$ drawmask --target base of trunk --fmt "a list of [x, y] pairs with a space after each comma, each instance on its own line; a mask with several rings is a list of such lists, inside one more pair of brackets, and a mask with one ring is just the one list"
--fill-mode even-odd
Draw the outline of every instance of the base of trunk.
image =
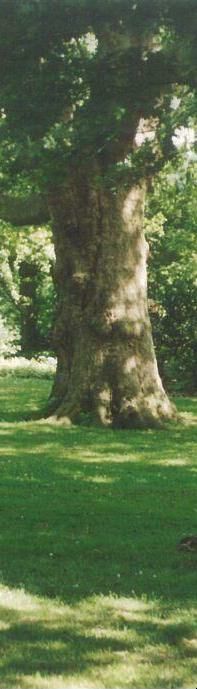
[[59, 405], [56, 398], [51, 398], [49, 401], [48, 411], [47, 415], [59, 424], [69, 427], [74, 424], [91, 425], [89, 424], [122, 429], [126, 429], [163, 427], [167, 422], [178, 420], [178, 414], [176, 408], [171, 402], [166, 394], [163, 390], [144, 396], [141, 394], [131, 400], [123, 400], [117, 413], [112, 407], [112, 395], [107, 393], [105, 389], [102, 393], [98, 394], [96, 402], [88, 409], [76, 403], [69, 404], [68, 400], [63, 400]]
[[137, 399], [134, 399], [130, 402], [124, 402], [117, 417], [114, 417], [113, 426], [119, 428], [125, 428], [129, 429], [136, 428], [141, 428], [162, 427], [167, 422], [177, 419], [177, 412], [175, 406], [170, 401], [166, 395], [161, 393], [156, 395], [149, 395], [147, 398], [142, 396]]

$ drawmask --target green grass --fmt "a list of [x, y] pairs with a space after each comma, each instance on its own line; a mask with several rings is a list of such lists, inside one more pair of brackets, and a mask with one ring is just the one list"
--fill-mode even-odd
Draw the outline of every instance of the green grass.
[[196, 440], [195, 414], [197, 410], [197, 400], [184, 398], [176, 401], [183, 416], [183, 423], [158, 431], [119, 431], [75, 427], [68, 429], [49, 422], [23, 422], [23, 418], [42, 407], [50, 388], [50, 380], [23, 379], [6, 376], [0, 380], [0, 454], [1, 470], [0, 493], [0, 638], [1, 658], [0, 663], [1, 689], [168, 689], [196, 688], [197, 684], [196, 594], [197, 554], [178, 551], [176, 545], [184, 534], [197, 533], [196, 466], [195, 446]]

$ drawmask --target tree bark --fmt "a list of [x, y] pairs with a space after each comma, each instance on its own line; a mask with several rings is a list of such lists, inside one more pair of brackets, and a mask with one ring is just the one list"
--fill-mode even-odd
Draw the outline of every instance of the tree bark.
[[78, 172], [72, 173], [71, 179], [64, 191], [50, 197], [56, 255], [55, 281], [58, 294], [58, 309], [54, 337], [58, 360], [57, 371], [50, 402], [58, 417], [65, 416], [75, 423], [89, 416], [94, 421], [125, 428], [150, 426], [172, 418], [176, 413], [163, 388], [158, 371], [152, 338], [147, 302], [147, 280], [146, 273], [147, 245], [143, 231], [143, 218], [145, 189], [143, 183], [133, 186], [129, 192], [122, 189], [116, 192], [104, 189], [100, 181], [94, 181], [94, 173], [87, 178]]

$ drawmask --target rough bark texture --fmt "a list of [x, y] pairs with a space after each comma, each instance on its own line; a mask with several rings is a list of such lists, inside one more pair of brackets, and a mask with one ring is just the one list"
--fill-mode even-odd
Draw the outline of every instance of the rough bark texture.
[[173, 417], [174, 410], [164, 390], [159, 376], [152, 338], [147, 303], [147, 289], [146, 270], [147, 246], [143, 232], [144, 186], [139, 184], [128, 192], [121, 190], [117, 193], [102, 188], [102, 185], [76, 172], [72, 177], [72, 181], [62, 193], [50, 198], [56, 254], [56, 283], [59, 304], [54, 337], [58, 360], [57, 372], [51, 398], [51, 406], [58, 416], [65, 416], [74, 421], [80, 421], [84, 413], [105, 424], [110, 423], [120, 427], [148, 426]]

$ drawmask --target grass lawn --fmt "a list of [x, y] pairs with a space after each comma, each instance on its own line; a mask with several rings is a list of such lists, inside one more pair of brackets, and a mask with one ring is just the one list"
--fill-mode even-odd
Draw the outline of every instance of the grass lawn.
[[24, 379], [8, 376], [0, 379], [0, 452], [1, 470], [0, 493], [0, 677], [0, 689], [192, 689], [197, 687], [197, 649], [196, 624], [197, 553], [177, 551], [177, 542], [185, 535], [197, 533], [196, 464], [195, 452], [197, 400], [183, 398], [176, 401], [184, 417], [184, 423], [158, 431], [118, 431], [81, 427], [65, 428], [49, 422], [23, 421], [24, 414], [36, 411], [44, 402], [51, 385], [50, 380]]

